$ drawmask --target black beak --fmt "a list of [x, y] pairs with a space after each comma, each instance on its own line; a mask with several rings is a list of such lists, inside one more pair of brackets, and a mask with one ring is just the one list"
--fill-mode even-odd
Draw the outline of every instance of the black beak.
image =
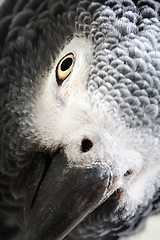
[[106, 167], [98, 165], [92, 165], [92, 167], [83, 167], [69, 166], [67, 157], [63, 151], [59, 151], [54, 157], [43, 180], [40, 185], [38, 191], [34, 197], [34, 201], [29, 211], [29, 217], [27, 221], [27, 230], [25, 235], [24, 240], [58, 240], [62, 239], [69, 234], [70, 231], [77, 225], [90, 213], [100, 204], [104, 201], [104, 193], [108, 187], [110, 179], [109, 171]]

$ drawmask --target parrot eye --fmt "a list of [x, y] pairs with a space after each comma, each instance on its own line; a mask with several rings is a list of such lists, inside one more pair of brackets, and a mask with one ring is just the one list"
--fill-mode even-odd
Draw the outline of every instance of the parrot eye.
[[74, 57], [73, 53], [68, 53], [70, 54], [65, 55], [59, 62], [56, 68], [56, 77], [58, 86], [60, 86], [63, 82], [70, 74], [73, 68], [74, 62]]

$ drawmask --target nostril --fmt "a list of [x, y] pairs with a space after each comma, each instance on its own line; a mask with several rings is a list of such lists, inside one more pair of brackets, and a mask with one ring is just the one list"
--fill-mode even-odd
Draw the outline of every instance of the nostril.
[[93, 147], [93, 143], [88, 139], [83, 139], [81, 145], [81, 150], [82, 152], [86, 152], [91, 151], [89, 150]]
[[128, 169], [124, 175], [126, 177], [132, 174], [133, 172], [130, 168], [129, 171]]

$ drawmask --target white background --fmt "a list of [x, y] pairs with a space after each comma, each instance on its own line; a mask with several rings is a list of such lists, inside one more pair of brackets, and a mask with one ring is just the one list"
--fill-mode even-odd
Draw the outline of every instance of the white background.
[[[146, 230], [141, 233], [131, 237], [127, 238], [123, 238], [120, 240], [160, 240], [160, 216], [153, 216], [155, 217], [151, 217], [147, 222], [147, 224], [145, 229]], [[4, 1], [6, 0], [0, 0], [0, 4]], [[9, 0], [11, 1], [13, 0]]]

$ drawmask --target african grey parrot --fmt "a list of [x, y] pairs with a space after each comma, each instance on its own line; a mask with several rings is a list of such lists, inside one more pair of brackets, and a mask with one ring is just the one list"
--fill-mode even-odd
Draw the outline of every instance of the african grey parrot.
[[160, 212], [160, 34], [160, 1], [146, 0], [41, 0], [5, 0], [0, 9], [0, 148], [0, 239], [7, 240], [81, 240], [86, 239], [115, 240], [123, 236], [131, 235], [140, 230], [147, 216]]

